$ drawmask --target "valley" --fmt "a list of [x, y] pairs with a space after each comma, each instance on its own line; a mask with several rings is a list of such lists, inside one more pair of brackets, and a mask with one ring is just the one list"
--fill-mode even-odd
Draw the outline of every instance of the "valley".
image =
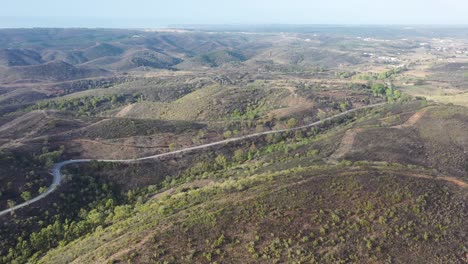
[[467, 255], [468, 113], [467, 91], [468, 36], [463, 29], [380, 27], [269, 27], [253, 30], [247, 27], [201, 27], [165, 30], [83, 29], [0, 29], [0, 234], [0, 263], [394, 263], [466, 263]]

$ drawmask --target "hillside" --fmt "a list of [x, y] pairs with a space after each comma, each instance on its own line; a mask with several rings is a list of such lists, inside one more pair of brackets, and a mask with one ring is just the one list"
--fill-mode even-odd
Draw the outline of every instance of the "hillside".
[[246, 61], [247, 59], [242, 53], [234, 51], [224, 50], [219, 50], [221, 51], [216, 51], [196, 56], [192, 58], [187, 59], [183, 64], [178, 65], [178, 68], [187, 69], [199, 66], [208, 67], [217, 67], [221, 66], [225, 64], [234, 64]]
[[14, 66], [20, 66], [35, 65], [39, 64], [43, 62], [41, 55], [31, 50], [11, 49], [2, 49], [0, 52], [0, 66], [5, 66], [9, 67]]
[[265, 26], [254, 29], [241, 26], [201, 26], [169, 29], [0, 29], [0, 263], [457, 263], [468, 263], [467, 227], [468, 149], [467, 37], [463, 30], [416, 27]]
[[121, 48], [107, 43], [102, 43], [104, 44], [99, 44], [95, 46], [91, 47], [88, 48], [83, 51], [83, 55], [89, 60], [97, 59], [98, 58], [112, 56], [116, 56], [122, 54], [125, 50]]
[[106, 71], [102, 70], [83, 68], [76, 67], [63, 61], [52, 62], [38, 65], [26, 66], [20, 66], [0, 69], [0, 77], [3, 83], [10, 82], [22, 82], [27, 81], [31, 82], [44, 81], [61, 81], [87, 78], [106, 75]]
[[[242, 149], [245, 156], [251, 143], [238, 145], [227, 151], [226, 147], [199, 154], [176, 158], [174, 165], [188, 162], [198, 164], [192, 168], [184, 166], [182, 175], [171, 179], [155, 178], [154, 167], [162, 169], [161, 174], [176, 169], [152, 163], [112, 168], [108, 166], [87, 167], [71, 172], [82, 174], [93, 172], [109, 181], [129, 187], [134, 185], [143, 187], [136, 204], [103, 209], [98, 228], [92, 235], [78, 239], [68, 245], [52, 251], [39, 261], [44, 263], [81, 262], [135, 262], [170, 261], [187, 263], [220, 261], [249, 263], [262, 262], [316, 261], [320, 263], [382, 261], [390, 259], [400, 262], [410, 259], [415, 262], [431, 259], [436, 262], [457, 262], [463, 258], [463, 236], [465, 211], [463, 204], [466, 199], [466, 179], [460, 180], [427, 170], [413, 162], [399, 163], [376, 163], [361, 159], [354, 162], [342, 162], [335, 166], [324, 164], [330, 154], [342, 147], [333, 140], [339, 139], [346, 127], [338, 127], [318, 136], [299, 138], [293, 135], [287, 135], [272, 145], [258, 141], [251, 159], [235, 156], [234, 150]], [[395, 112], [391, 108], [363, 117], [355, 125], [368, 127], [384, 117], [395, 120], [403, 114], [408, 118], [382, 129], [386, 133], [399, 125], [409, 129], [420, 121], [413, 123], [411, 115]], [[227, 156], [227, 164], [217, 163], [212, 167], [208, 165], [217, 155]], [[397, 145], [382, 151], [389, 154], [397, 150], [404, 154], [404, 146]], [[141, 177], [139, 182], [124, 180], [130, 172]], [[443, 113], [450, 109], [432, 107], [433, 113]], [[437, 152], [425, 157], [427, 161], [437, 159]], [[466, 135], [457, 134], [457, 140], [466, 141]], [[202, 163], [207, 165], [205, 172], [198, 170]], [[380, 139], [379, 135], [368, 136], [368, 140]], [[441, 149], [451, 150], [450, 145], [439, 145]], [[414, 104], [403, 107], [414, 109]], [[164, 186], [160, 192], [156, 186]]]
[[[249, 176], [242, 181], [233, 180], [210, 184], [200, 188], [186, 187], [173, 194], [151, 199], [142, 205], [117, 209], [119, 213], [108, 220], [112, 223], [109, 227], [97, 230], [92, 236], [78, 240], [66, 247], [54, 250], [39, 261], [43, 263], [81, 262], [100, 263], [108, 261], [118, 263], [126, 261], [144, 263], [156, 261], [172, 261], [180, 263], [209, 263], [213, 261], [226, 262], [261, 263], [303, 261], [310, 261], [319, 263], [383, 261], [390, 259], [397, 262], [413, 261], [420, 262], [430, 259], [434, 262], [457, 262], [463, 257], [462, 244], [463, 238], [458, 233], [464, 229], [463, 220], [466, 214], [461, 203], [466, 199], [453, 185], [440, 182], [414, 178], [387, 170], [363, 172], [357, 167], [339, 171], [309, 168]], [[442, 227], [439, 219], [452, 219]], [[458, 244], [448, 243], [452, 240], [459, 240]]]
[[[166, 54], [147, 49], [141, 49], [143, 50], [128, 51], [126, 55], [121, 59], [115, 62], [111, 62], [108, 66], [109, 68], [119, 70], [129, 70], [134, 69], [140, 67], [146, 67], [160, 69], [167, 69], [181, 62], [182, 60], [178, 58], [170, 56]], [[96, 63], [96, 61], [92, 61], [94, 62], [89, 63]], [[103, 64], [107, 64], [105, 61]], [[103, 62], [101, 59], [101, 63]]]

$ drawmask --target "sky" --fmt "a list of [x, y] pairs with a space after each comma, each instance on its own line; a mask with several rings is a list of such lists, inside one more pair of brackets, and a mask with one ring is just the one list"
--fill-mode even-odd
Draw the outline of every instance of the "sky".
[[232, 24], [236, 25], [259, 24], [331, 24], [362, 25], [367, 24], [378, 25], [383, 24], [388, 25], [417, 24], [430, 25], [468, 25], [468, 17], [466, 13], [468, 6], [468, 0], [314, 0], [173, 0], [16, 0], [12, 1], [2, 0], [0, 12], [0, 27], [4, 28], [17, 27], [93, 27], [124, 28], [142, 28], [163, 27], [176, 24]]

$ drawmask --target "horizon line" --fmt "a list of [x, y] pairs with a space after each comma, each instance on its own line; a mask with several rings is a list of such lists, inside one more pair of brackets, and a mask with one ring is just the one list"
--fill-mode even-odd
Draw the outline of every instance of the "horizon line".
[[285, 27], [339, 27], [343, 28], [350, 27], [406, 27], [406, 29], [419, 28], [468, 28], [468, 24], [455, 24], [457, 23], [449, 24], [426, 24], [422, 23], [418, 24], [410, 23], [406, 24], [392, 23], [180, 23], [182, 24], [174, 23], [169, 24], [159, 25], [140, 26], [136, 27], [104, 26], [41, 26], [0, 26], [0, 30], [9, 29], [93, 29], [97, 30], [102, 29], [140, 30], [151, 29], [188, 29], [186, 30], [207, 29], [210, 27]]

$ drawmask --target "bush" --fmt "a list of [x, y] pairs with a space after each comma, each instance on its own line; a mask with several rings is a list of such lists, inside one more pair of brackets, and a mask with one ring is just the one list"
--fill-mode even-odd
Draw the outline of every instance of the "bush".
[[228, 130], [223, 133], [223, 137], [227, 139], [228, 138], [232, 137], [232, 132], [229, 130]]
[[24, 201], [27, 201], [31, 199], [31, 193], [29, 191], [25, 191], [21, 193], [21, 196]]
[[234, 158], [233, 156], [234, 161], [239, 162], [243, 162], [245, 159], [245, 155], [243, 149], [239, 149], [234, 152]]
[[224, 169], [227, 168], [227, 161], [226, 157], [222, 155], [218, 155], [215, 159], [216, 164], [220, 167]]
[[291, 129], [292, 128], [296, 127], [298, 124], [298, 120], [295, 118], [290, 118], [287, 122], [287, 127]]

